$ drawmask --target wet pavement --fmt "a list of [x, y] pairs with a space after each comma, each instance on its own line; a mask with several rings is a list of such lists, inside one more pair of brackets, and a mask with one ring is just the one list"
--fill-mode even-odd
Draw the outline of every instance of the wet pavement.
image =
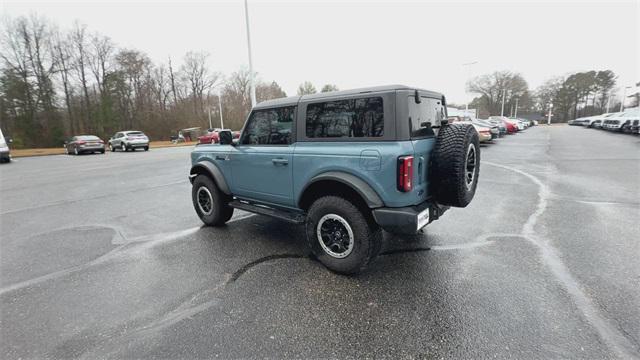
[[235, 358], [293, 357], [316, 358], [408, 357], [469, 358], [640, 358], [640, 138], [569, 126], [547, 127], [540, 126], [482, 147], [482, 165], [476, 198], [466, 209], [453, 209], [414, 238], [386, 235], [382, 256], [364, 273], [353, 278], [333, 274], [309, 256], [302, 227], [238, 211], [226, 228], [203, 228], [190, 203], [188, 148], [153, 149], [147, 152], [25, 158], [0, 167], [0, 357], [4, 359], [27, 358]]

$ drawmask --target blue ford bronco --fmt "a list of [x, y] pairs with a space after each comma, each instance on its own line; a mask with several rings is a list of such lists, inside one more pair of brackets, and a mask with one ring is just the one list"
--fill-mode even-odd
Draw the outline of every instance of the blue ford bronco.
[[221, 131], [219, 144], [199, 144], [191, 154], [192, 203], [199, 217], [207, 226], [222, 226], [231, 218], [235, 208], [305, 225], [308, 244], [314, 255], [328, 268], [338, 273], [351, 274], [360, 272], [375, 259], [381, 249], [382, 231], [406, 234], [416, 233], [432, 221], [438, 219], [450, 206], [463, 207], [469, 204], [475, 193], [479, 174], [480, 154], [478, 135], [471, 124], [447, 124], [446, 99], [441, 93], [395, 85], [291, 97], [262, 102], [252, 109], [237, 141], [233, 141], [231, 131]]

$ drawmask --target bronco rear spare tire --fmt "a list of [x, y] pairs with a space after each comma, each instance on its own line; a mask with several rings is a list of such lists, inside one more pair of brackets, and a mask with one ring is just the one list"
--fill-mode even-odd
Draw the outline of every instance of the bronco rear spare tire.
[[479, 136], [472, 124], [448, 124], [440, 128], [432, 158], [431, 175], [431, 181], [434, 197], [437, 202], [443, 205], [458, 207], [466, 207], [474, 197], [478, 181], [480, 160]]

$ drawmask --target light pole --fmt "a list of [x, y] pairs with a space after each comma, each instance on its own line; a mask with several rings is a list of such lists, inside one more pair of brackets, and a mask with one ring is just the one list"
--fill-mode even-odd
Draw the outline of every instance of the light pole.
[[506, 89], [503, 89], [502, 94], [502, 104], [501, 115], [503, 118], [504, 114], [504, 106], [506, 93]]
[[519, 98], [516, 98], [515, 108], [514, 117], [515, 118], [517, 118], [518, 104]]
[[211, 107], [208, 107], [208, 113], [209, 125], [209, 129], [213, 129], [212, 125], [211, 112]]
[[218, 97], [219, 99], [219, 106], [220, 118], [221, 128], [224, 129], [223, 117], [222, 108], [222, 91], [219, 91]]
[[553, 104], [552, 99], [550, 99], [548, 114], [548, 118], [547, 125], [549, 125], [551, 124], [551, 120]]
[[631, 86], [628, 86], [624, 88], [623, 92], [623, 96], [621, 102], [620, 108], [620, 112], [622, 112], [624, 108], [624, 105], [626, 97], [626, 90], [631, 88]]
[[[478, 61], [475, 61], [471, 62], [462, 64], [463, 67], [466, 67], [466, 73], [465, 92], [465, 96], [467, 93], [466, 86], [466, 82], [470, 81], [469, 80], [470, 74], [470, 66], [478, 63]], [[466, 99], [465, 110], [465, 116], [467, 116], [468, 110], [468, 98]]]
[[609, 95], [607, 102], [606, 109], [605, 113], [609, 113], [610, 104], [611, 100], [611, 95]]
[[249, 17], [248, 7], [247, 0], [244, 1], [245, 9], [245, 16], [247, 36], [248, 54], [249, 63], [250, 79], [250, 95], [251, 99], [252, 107], [256, 105], [256, 96], [254, 76], [252, 60], [251, 43]]

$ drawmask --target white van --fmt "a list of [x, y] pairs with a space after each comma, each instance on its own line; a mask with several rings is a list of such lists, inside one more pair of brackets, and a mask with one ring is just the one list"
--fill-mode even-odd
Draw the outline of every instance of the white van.
[[2, 132], [1, 128], [0, 131], [0, 162], [9, 162], [11, 161], [10, 150]]

